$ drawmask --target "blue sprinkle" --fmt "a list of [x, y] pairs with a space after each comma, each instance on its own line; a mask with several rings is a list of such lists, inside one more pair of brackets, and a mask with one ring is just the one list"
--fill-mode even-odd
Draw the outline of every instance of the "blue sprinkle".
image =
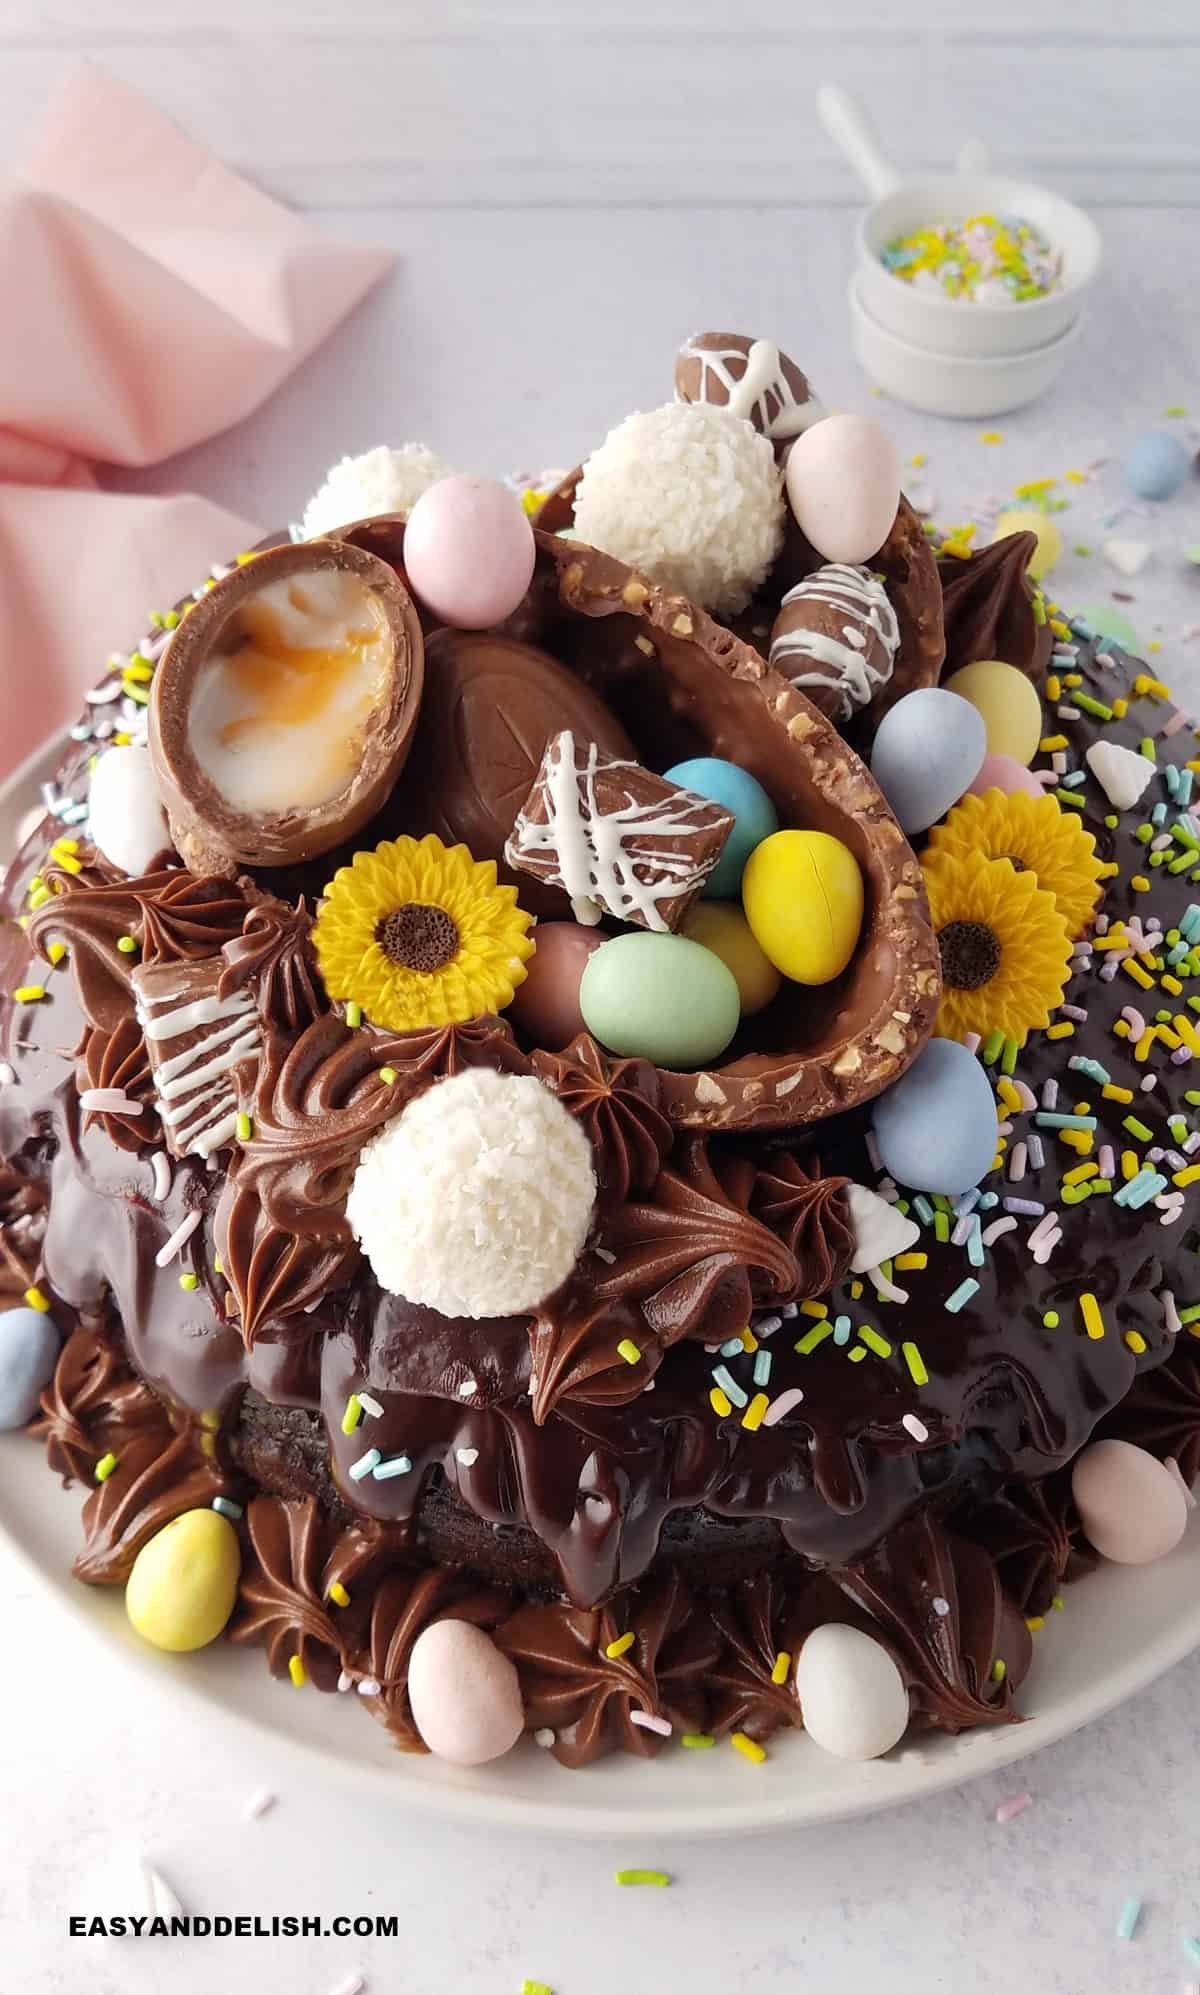
[[1200, 1941], [1190, 1936], [1185, 1936], [1183, 1940], [1183, 1948], [1188, 1958], [1193, 1964], [1200, 1965]]
[[1027, 1141], [1027, 1156], [1029, 1162], [1035, 1170], [1040, 1170], [1044, 1167], [1045, 1159], [1044, 1148], [1041, 1137], [1035, 1132], [1031, 1132]]
[[1167, 803], [1160, 801], [1154, 805], [1151, 814], [1151, 820], [1154, 826], [1158, 827], [1164, 823], [1167, 813]]
[[967, 1256], [972, 1266], [980, 1267], [985, 1263], [985, 1251], [982, 1244], [980, 1220], [976, 1215], [972, 1221], [971, 1231], [968, 1236], [966, 1244]]
[[771, 1351], [761, 1348], [755, 1355], [753, 1370], [753, 1383], [758, 1387], [766, 1387], [770, 1380], [773, 1360]]
[[993, 1191], [987, 1190], [981, 1193], [979, 1201], [979, 1210], [988, 1211], [994, 1209], [999, 1203], [999, 1195]]
[[980, 1200], [980, 1191], [976, 1188], [968, 1191], [960, 1196], [953, 1207], [954, 1216], [960, 1219], [972, 1213]]
[[950, 1313], [958, 1313], [971, 1298], [978, 1292], [980, 1284], [971, 1277], [962, 1282], [944, 1302], [944, 1309]]
[[1190, 952], [1189, 944], [1183, 940], [1175, 944], [1169, 952], [1167, 958], [1168, 966], [1173, 967], [1186, 957]]
[[1068, 1061], [1069, 1069], [1082, 1072], [1101, 1086], [1108, 1085], [1112, 1078], [1110, 1072], [1099, 1062], [1087, 1056], [1075, 1055]]
[[1200, 930], [1200, 905], [1192, 902], [1185, 911], [1178, 924], [1180, 931], [1184, 938], [1190, 942], [1195, 941]]
[[1099, 1125], [1096, 1116], [1070, 1114], [1040, 1110], [1035, 1113], [1034, 1120], [1039, 1126], [1059, 1130], [1076, 1130], [1094, 1132]]
[[849, 1343], [851, 1335], [851, 1318], [843, 1313], [835, 1318], [833, 1333], [835, 1345], [843, 1346]]
[[1124, 1902], [1116, 1927], [1116, 1937], [1123, 1940], [1133, 1940], [1140, 1918], [1142, 1909], [1142, 1901], [1137, 1898], [1129, 1898]]
[[76, 742], [83, 742], [93, 738], [93, 731], [90, 725], [86, 723], [80, 723], [71, 727], [69, 731], [69, 738]]
[[926, 1197], [922, 1194], [917, 1194], [913, 1200], [913, 1208], [921, 1222], [927, 1226], [934, 1223], [934, 1209]]
[[408, 1474], [412, 1468], [412, 1462], [407, 1454], [403, 1453], [375, 1463], [372, 1473], [375, 1480], [384, 1480]]
[[1046, 1208], [1042, 1202], [1014, 1197], [1006, 1197], [1003, 1202], [1005, 1212], [1019, 1216], [1040, 1217], [1044, 1215]]
[[1082, 618], [1076, 617], [1070, 619], [1069, 626], [1073, 634], [1086, 642], [1094, 640], [1097, 634], [1093, 626]]
[[381, 1451], [377, 1448], [371, 1448], [350, 1465], [348, 1472], [352, 1480], [361, 1481], [371, 1474], [382, 1459]]
[[724, 1365], [713, 1367], [712, 1376], [714, 1381], [726, 1394], [733, 1405], [743, 1409], [748, 1403], [748, 1396]]
[[1161, 770], [1170, 798], [1177, 799], [1180, 780], [1180, 773], [1178, 767], [1172, 763], [1168, 763]]
[[1070, 789], [1081, 787], [1086, 781], [1085, 771], [1077, 770], [1064, 775], [1060, 778], [1061, 786]]
[[1166, 1188], [1167, 1179], [1158, 1173], [1143, 1167], [1135, 1177], [1124, 1184], [1114, 1196], [1113, 1203], [1131, 1210], [1139, 1210]]
[[720, 1348], [720, 1355], [724, 1358], [733, 1358], [741, 1356], [744, 1350], [744, 1346], [740, 1337], [735, 1337], [722, 1344]]
[[243, 1507], [232, 1500], [222, 1495], [218, 1495], [212, 1499], [211, 1508], [231, 1521], [239, 1521], [244, 1515]]
[[1175, 800], [1180, 807], [1185, 807], [1191, 803], [1194, 776], [1194, 772], [1189, 769], [1183, 769], [1179, 775], [1179, 785]]

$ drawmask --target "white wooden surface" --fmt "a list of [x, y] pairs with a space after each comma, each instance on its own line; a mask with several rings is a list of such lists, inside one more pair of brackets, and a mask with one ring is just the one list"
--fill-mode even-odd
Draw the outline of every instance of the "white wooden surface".
[[[337, 231], [395, 245], [398, 270], [349, 325], [250, 425], [132, 481], [150, 490], [190, 485], [271, 523], [294, 515], [332, 457], [379, 440], [423, 436], [464, 468], [569, 463], [630, 407], [665, 398], [676, 340], [703, 321], [777, 335], [834, 401], [873, 407], [847, 350], [843, 299], [856, 192], [811, 117], [812, 89], [827, 74], [868, 96], [889, 148], [914, 166], [944, 163], [965, 137], [1096, 206], [1108, 246], [1108, 276], [1068, 382], [1044, 405], [998, 424], [1005, 441], [890, 409], [885, 416], [947, 521], [1016, 484], [1113, 454], [1172, 403], [1200, 409], [1195, 323], [1200, 259], [1200, 13], [1195, 0], [1014, 0], [1002, 10], [970, 0], [789, 0], [286, 0], [0, 0], [0, 166], [16, 158], [55, 80], [82, 53], [138, 85], [223, 155]], [[199, 1737], [193, 1713], [128, 1683], [113, 1658], [87, 1645], [0, 1551], [6, 1826], [0, 1884], [5, 1993], [247, 1995], [269, 1984], [324, 1995], [357, 1966], [375, 1995], [514, 1995], [526, 1974], [550, 1981], [558, 1995], [727, 1995], [730, 1989], [1003, 1993], [1027, 1984], [1063, 1995], [1167, 1995], [1186, 1984], [1180, 1931], [1200, 1931], [1194, 1852], [1196, 1662], [1093, 1731], [1046, 1754], [1021, 1776], [870, 1824], [735, 1849], [643, 1850], [632, 1840], [623, 1860], [668, 1863], [680, 1880], [672, 1893], [615, 1893], [609, 1850], [494, 1843], [307, 1790], [299, 1770], [225, 1732]], [[151, 1850], [192, 1910], [399, 1911], [405, 1939], [90, 1946], [65, 1939], [65, 1915], [125, 1900], [109, 1879], [134, 1849]], [[1112, 529], [1155, 548], [1144, 575], [1126, 585], [1093, 556], [1068, 556], [1057, 580], [1064, 600], [1089, 603], [1123, 587], [1138, 599], [1126, 607], [1174, 680], [1195, 687], [1200, 574], [1182, 555], [1200, 536], [1196, 491]], [[1111, 466], [1059, 518], [1067, 541], [1097, 546], [1122, 493]], [[1122, 1898], [1144, 1893], [1148, 1920], [1132, 1947], [1110, 1936]], [[1005, 1829], [990, 1819], [998, 1799], [1027, 1783], [1038, 1806]], [[280, 1793], [278, 1809], [248, 1830], [238, 1810], [260, 1783]]]

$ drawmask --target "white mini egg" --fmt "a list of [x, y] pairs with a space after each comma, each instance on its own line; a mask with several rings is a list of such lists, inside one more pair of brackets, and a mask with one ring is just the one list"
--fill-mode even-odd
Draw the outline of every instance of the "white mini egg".
[[425, 1628], [412, 1648], [406, 1684], [414, 1721], [424, 1743], [434, 1755], [463, 1766], [480, 1765], [503, 1756], [516, 1744], [524, 1727], [524, 1712], [517, 1671], [484, 1631], [467, 1622], [444, 1618]]
[[1072, 1490], [1087, 1537], [1100, 1555], [1114, 1562], [1138, 1566], [1163, 1557], [1179, 1543], [1187, 1524], [1188, 1503], [1182, 1483], [1154, 1456], [1140, 1447], [1115, 1438], [1093, 1442], [1078, 1455], [1072, 1471]]
[[132, 878], [147, 873], [155, 857], [172, 844], [150, 755], [145, 747], [130, 744], [111, 747], [100, 756], [91, 777], [89, 796], [89, 834], [105, 858]]
[[900, 495], [899, 461], [893, 443], [877, 424], [855, 414], [840, 414], [818, 422], [796, 439], [788, 455], [785, 477], [786, 490], [794, 516], [809, 543], [826, 561], [854, 565], [864, 563], [880, 549], [895, 521]]
[[840, 1758], [868, 1761], [889, 1751], [902, 1737], [909, 1723], [909, 1697], [898, 1667], [884, 1646], [860, 1629], [831, 1622], [816, 1628], [803, 1643], [795, 1668], [795, 1685], [805, 1729], [818, 1747]]

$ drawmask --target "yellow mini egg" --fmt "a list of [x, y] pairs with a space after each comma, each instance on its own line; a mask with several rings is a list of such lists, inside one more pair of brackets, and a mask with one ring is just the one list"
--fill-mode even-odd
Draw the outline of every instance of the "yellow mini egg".
[[772, 835], [756, 848], [746, 866], [742, 884], [744, 910], [756, 941], [773, 964], [786, 976], [805, 985], [821, 985], [838, 976], [851, 958], [862, 926], [865, 890], [859, 865], [847, 847], [827, 833], [805, 830], [785, 830]]
[[189, 1652], [209, 1644], [221, 1633], [233, 1612], [240, 1569], [240, 1549], [236, 1531], [228, 1519], [212, 1509], [196, 1508], [185, 1512], [158, 1531], [138, 1552], [126, 1585], [126, 1612], [135, 1630], [155, 1647], [172, 1652]]
[[1060, 530], [1049, 517], [1034, 509], [1014, 508], [1003, 513], [997, 518], [992, 535], [992, 544], [1014, 534], [1028, 532], [1037, 536], [1038, 546], [1028, 565], [1028, 573], [1036, 581], [1041, 581], [1057, 564], [1063, 554], [1063, 542]]
[[1037, 752], [1042, 733], [1042, 707], [1035, 687], [1022, 671], [1000, 660], [981, 660], [967, 664], [945, 681], [945, 690], [959, 695], [975, 707], [985, 722], [988, 755], [1006, 755], [1027, 768]]
[[701, 901], [695, 904], [683, 922], [681, 933], [709, 950], [720, 958], [733, 975], [738, 987], [742, 1014], [747, 1017], [761, 1010], [772, 1001], [780, 986], [782, 976], [760, 946], [741, 907], [734, 902]]

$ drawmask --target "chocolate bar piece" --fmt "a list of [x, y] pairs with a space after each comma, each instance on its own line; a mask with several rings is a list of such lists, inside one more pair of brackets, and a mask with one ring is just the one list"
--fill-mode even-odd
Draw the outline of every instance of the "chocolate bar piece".
[[234, 1070], [242, 1060], [258, 1057], [262, 1043], [261, 1025], [252, 991], [242, 986], [221, 997], [218, 990], [226, 962], [218, 957], [138, 966], [132, 977], [138, 1017], [147, 1044], [160, 1115], [169, 1149], [179, 1159], [191, 1152], [203, 1158], [235, 1139], [238, 1103]]
[[509, 865], [567, 893], [578, 921], [594, 925], [604, 914], [657, 931], [677, 930], [714, 867], [735, 822], [731, 812], [629, 760], [613, 758], [565, 729], [548, 742], [534, 785], [519, 813], [504, 852]]

